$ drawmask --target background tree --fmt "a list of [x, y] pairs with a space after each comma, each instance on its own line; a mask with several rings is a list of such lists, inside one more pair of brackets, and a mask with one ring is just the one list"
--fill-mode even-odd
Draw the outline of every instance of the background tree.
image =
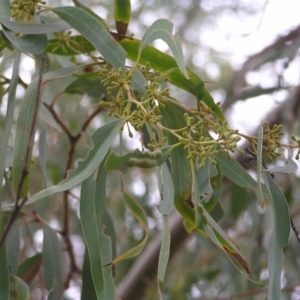
[[[140, 3], [123, 1], [82, 4], [76, 1], [68, 7], [54, 2], [1, 1], [0, 5], [1, 37], [1, 145], [0, 172], [3, 177], [0, 193], [1, 204], [0, 277], [0, 299], [62, 299], [159, 299], [297, 299], [298, 277], [298, 243], [294, 234], [289, 239], [291, 213], [297, 235], [298, 207], [296, 201], [298, 177], [280, 173], [295, 173], [296, 165], [291, 158], [298, 156], [298, 84], [290, 84], [288, 73], [297, 63], [299, 28], [294, 28], [271, 41], [266, 48], [246, 59], [238, 72], [230, 54], [222, 52], [222, 47], [206, 38], [207, 32], [231, 20], [238, 23], [245, 18], [263, 18], [266, 2], [214, 4], [209, 1], [178, 3], [174, 1]], [[254, 98], [267, 94], [278, 102], [265, 118], [263, 129], [253, 120], [254, 129], [234, 128], [239, 102]], [[163, 40], [168, 47], [167, 54], [152, 46], [163, 47], [157, 39]], [[248, 173], [236, 162], [243, 159], [244, 168], [252, 167]], [[173, 34], [172, 22], [183, 41]], [[255, 79], [267, 74], [270, 82]], [[274, 164], [266, 172], [265, 162]]]

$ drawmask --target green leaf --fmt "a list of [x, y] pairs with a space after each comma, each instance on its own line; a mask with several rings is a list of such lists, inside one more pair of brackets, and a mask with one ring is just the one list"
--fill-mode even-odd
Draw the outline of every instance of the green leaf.
[[44, 233], [43, 246], [42, 257], [42, 261], [44, 278], [46, 287], [49, 292], [48, 299], [58, 300], [62, 298], [63, 292], [63, 285], [62, 268], [60, 256], [60, 248], [58, 238], [56, 232], [46, 225], [45, 224], [43, 229]]
[[17, 273], [19, 262], [20, 242], [20, 229], [18, 224], [13, 224], [7, 236], [5, 246], [6, 244], [8, 266], [9, 264], [10, 268], [10, 271], [11, 275], [15, 275]]
[[30, 298], [30, 290], [28, 285], [20, 278], [16, 276], [14, 276], [13, 279], [14, 284], [14, 288], [15, 300], [29, 300]]
[[129, 0], [115, 0], [114, 3], [114, 17], [118, 34], [122, 36], [124, 36], [126, 33], [129, 21], [130, 21], [131, 13], [131, 1]]
[[281, 300], [281, 276], [284, 260], [284, 256], [283, 249], [288, 245], [290, 230], [290, 218], [289, 209], [285, 198], [282, 192], [268, 172], [263, 172], [262, 175], [265, 184], [268, 190], [270, 195], [273, 212], [273, 229], [269, 246], [268, 267], [269, 284], [268, 289], [268, 300]]
[[[196, 74], [189, 70], [188, 71], [188, 75], [190, 79], [187, 79], [177, 67], [177, 64], [174, 58], [154, 48], [155, 47], [146, 46], [143, 51], [139, 60], [139, 63], [145, 65], [148, 61], [152, 68], [156, 71], [163, 73], [161, 78], [158, 78], [158, 80], [168, 80], [172, 84], [192, 94], [196, 97], [198, 101], [203, 101], [221, 120], [225, 120], [225, 118], [222, 111], [218, 105], [214, 103], [214, 100], [206, 89], [203, 82]], [[140, 41], [135, 39], [124, 39], [119, 42], [124, 49], [126, 50], [127, 54], [127, 58], [133, 61], [137, 61], [138, 57], [138, 52]]]
[[[10, 83], [10, 86], [8, 95], [7, 108], [5, 116], [5, 123], [1, 138], [0, 159], [0, 182], [3, 182], [3, 173], [6, 166], [5, 164], [7, 155], [8, 147], [8, 142], [11, 135], [13, 118], [15, 103], [16, 88], [17, 88], [21, 53], [18, 51], [16, 51], [12, 76]], [[0, 206], [2, 208], [3, 186], [1, 183], [0, 188]], [[2, 226], [2, 213], [0, 208], [0, 235], [2, 231], [1, 224]]]
[[65, 21], [86, 38], [90, 42], [94, 45], [96, 49], [104, 58], [107, 62], [111, 64], [114, 68], [124, 67], [125, 63], [126, 53], [123, 48], [119, 46], [117, 42], [115, 41], [102, 23], [96, 18], [84, 10], [80, 8], [74, 7], [60, 7], [52, 9], [52, 11]]
[[[38, 112], [41, 104], [41, 97], [37, 98], [39, 86], [39, 78], [35, 78], [27, 88], [23, 99], [20, 106], [16, 129], [15, 143], [12, 170], [12, 181], [15, 194], [17, 195], [21, 179], [23, 175], [22, 173], [24, 169], [24, 161], [29, 147], [29, 155], [26, 167], [28, 171], [30, 167], [30, 160], [33, 144], [31, 129], [35, 133], [36, 127], [34, 120], [35, 111]], [[81, 66], [71, 67], [57, 70], [44, 74], [42, 80], [42, 86], [44, 86], [48, 81], [66, 77], [75, 74], [85, 68], [86, 64]], [[28, 176], [26, 176], [21, 189], [20, 198], [24, 197], [27, 193], [28, 187]]]
[[75, 35], [77, 36], [72, 36], [68, 37], [68, 42], [63, 44], [63, 47], [60, 42], [57, 38], [49, 40], [46, 52], [49, 53], [57, 55], [71, 56], [80, 54], [81, 53], [87, 53], [91, 52], [95, 50], [95, 47], [81, 35]]
[[142, 226], [143, 227], [145, 232], [145, 236], [143, 240], [136, 246], [128, 250], [124, 253], [119, 256], [112, 261], [112, 264], [115, 264], [120, 261], [134, 257], [140, 254], [144, 248], [147, 242], [148, 238], [148, 234], [149, 230], [147, 217], [143, 209], [139, 203], [126, 191], [122, 192], [126, 206]]
[[258, 132], [257, 151], [257, 185], [256, 194], [258, 198], [258, 203], [262, 208], [264, 205], [264, 201], [262, 192], [261, 181], [261, 175], [262, 159], [262, 155], [263, 137], [263, 127], [261, 126]]
[[284, 166], [280, 166], [268, 167], [268, 169], [267, 171], [275, 173], [280, 173], [289, 174], [297, 172], [298, 166], [291, 158], [288, 158], [288, 161], [286, 165]]
[[106, 162], [105, 167], [106, 171], [108, 172], [112, 170], [118, 170], [123, 173], [127, 173], [130, 167], [150, 168], [162, 165], [171, 151], [171, 147], [167, 147], [160, 150], [152, 152], [141, 151], [138, 149], [131, 153], [128, 153], [122, 156], [119, 156], [111, 152]]
[[119, 132], [123, 125], [125, 121], [124, 119], [117, 119], [107, 124], [96, 130], [92, 136], [94, 146], [89, 152], [87, 157], [84, 161], [80, 161], [76, 170], [72, 170], [68, 172], [68, 177], [57, 185], [41, 191], [31, 197], [26, 203], [27, 205], [35, 202], [41, 199], [59, 192], [65, 191], [77, 185], [87, 179], [97, 168], [104, 158], [110, 147], [114, 139]]
[[112, 260], [112, 251], [111, 238], [104, 233], [105, 224], [103, 222], [103, 215], [106, 210], [106, 173], [104, 170], [104, 162], [102, 162], [96, 172], [83, 182], [81, 188], [80, 215], [81, 223], [90, 261], [90, 267], [96, 293], [99, 300], [106, 300], [115, 299], [115, 290], [112, 272], [112, 267], [110, 263]]
[[96, 97], [99, 98], [103, 95], [107, 95], [106, 88], [101, 82], [103, 78], [99, 77], [99, 72], [96, 73], [88, 74], [80, 76], [80, 77], [73, 82], [65, 89], [65, 93], [73, 93], [86, 94], [92, 97]]
[[160, 285], [164, 280], [166, 270], [169, 259], [170, 251], [170, 242], [171, 238], [170, 234], [169, 223], [168, 217], [165, 215], [163, 215], [163, 227], [162, 242], [159, 255], [158, 266], [158, 289], [161, 300], [162, 298], [160, 289]]
[[95, 289], [91, 271], [91, 267], [90, 260], [87, 248], [86, 246], [84, 257], [84, 260], [82, 274], [82, 282], [81, 299], [83, 300], [87, 299], [92, 300], [96, 300], [98, 299], [97, 296]]
[[29, 34], [22, 37], [15, 36], [15, 35], [12, 31], [8, 30], [3, 26], [2, 27], [3, 33], [13, 46], [23, 52], [33, 54], [38, 54], [42, 53], [46, 50], [47, 46], [47, 36], [44, 34], [35, 35]]
[[157, 167], [157, 173], [158, 183], [160, 194], [159, 210], [161, 214], [166, 215], [168, 215], [172, 213], [174, 209], [174, 188], [172, 178], [168, 167], [166, 162], [159, 167]]
[[[234, 183], [239, 186], [243, 188], [251, 188], [256, 194], [257, 196], [257, 182], [242, 168], [240, 164], [233, 159], [224, 154], [220, 154], [215, 157], [217, 161], [220, 168], [222, 174], [224, 175]], [[268, 198], [268, 194], [265, 188], [262, 189], [264, 199]]]
[[[221, 207], [217, 207], [218, 202], [221, 194], [222, 188], [222, 175], [219, 166], [215, 167], [216, 166], [211, 165], [210, 172], [210, 185], [213, 190], [213, 192], [210, 198], [207, 202], [203, 203], [203, 205], [208, 212], [212, 212], [211, 211], [215, 212], [214, 208], [218, 208], [218, 212], [221, 212]], [[218, 214], [219, 217], [221, 217], [221, 214]]]
[[10, 1], [8, 0], [3, 0], [1, 1], [0, 2], [0, 22], [6, 27], [10, 30], [17, 33], [28, 34], [43, 34], [64, 31], [70, 29], [70, 27], [67, 23], [63, 22], [59, 22], [51, 24], [45, 24], [41, 23], [37, 24], [30, 24], [11, 21], [10, 20]]
[[32, 283], [31, 282], [37, 274], [40, 268], [42, 261], [42, 254], [40, 253], [38, 253], [33, 256], [29, 258], [22, 262], [23, 263], [19, 266], [17, 274], [18, 277], [22, 278], [22, 280], [28, 284]]
[[6, 49], [4, 48], [10, 48], [8, 49], [13, 50], [13, 48], [5, 36], [2, 30], [0, 30], [0, 57], [1, 55], [2, 50]]
[[80, 2], [76, 0], [72, 1], [74, 2], [75, 6], [83, 10], [96, 19], [105, 27], [108, 32], [109, 30], [109, 28], [106, 23], [105, 20], [95, 13], [89, 8], [85, 6]]
[[[239, 249], [235, 244], [224, 232], [218, 224], [214, 220], [202, 205], [200, 205], [196, 208], [199, 209], [202, 216], [203, 222], [203, 229], [212, 241], [218, 246], [222, 249], [234, 256], [240, 263], [242, 267], [246, 270], [246, 272], [250, 274], [250, 270], [249, 270], [247, 262], [243, 255]], [[212, 229], [213, 231], [210, 230]]]
[[169, 21], [164, 19], [160, 19], [155, 21], [146, 31], [139, 45], [138, 53], [138, 57], [137, 62], [141, 55], [143, 49], [150, 43], [157, 39], [160, 39], [167, 43], [174, 56], [176, 62], [180, 70], [187, 80], [189, 78], [184, 62], [182, 49], [179, 37], [180, 36], [172, 37], [173, 24]]
[[10, 298], [10, 277], [7, 259], [6, 254], [6, 248], [4, 244], [0, 249], [0, 295], [0, 299], [3, 300], [9, 300]]
[[[180, 145], [173, 149], [170, 155], [172, 164], [171, 171], [171, 175], [173, 183], [174, 189], [174, 202], [175, 206], [178, 211], [190, 225], [194, 226], [195, 220], [194, 212], [191, 206], [191, 196], [192, 179], [190, 166], [184, 146]], [[162, 122], [165, 127], [176, 129], [186, 126], [185, 120], [183, 116], [184, 112], [183, 109], [167, 102], [165, 108], [161, 108]], [[167, 139], [170, 146], [178, 143], [178, 139], [172, 135], [166, 132]]]

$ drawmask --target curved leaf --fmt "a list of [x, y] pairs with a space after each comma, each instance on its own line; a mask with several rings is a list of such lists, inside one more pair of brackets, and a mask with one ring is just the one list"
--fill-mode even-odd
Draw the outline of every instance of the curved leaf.
[[[178, 87], [183, 89], [192, 94], [196, 97], [198, 101], [203, 101], [221, 120], [225, 120], [225, 118], [222, 111], [218, 105], [214, 103], [214, 100], [206, 89], [203, 82], [196, 74], [189, 70], [188, 71], [189, 81], [177, 67], [177, 64], [174, 58], [154, 48], [155, 47], [146, 46], [143, 50], [140, 58], [138, 63], [145, 65], [148, 61], [154, 70], [163, 73], [163, 77], [157, 80], [163, 80], [167, 79], [170, 83]], [[138, 52], [140, 41], [135, 39], [124, 38], [119, 42], [122, 47], [126, 50], [127, 54], [127, 58], [133, 61], [137, 61], [138, 57]]]
[[13, 45], [18, 49], [23, 52], [33, 54], [38, 54], [42, 53], [46, 50], [47, 46], [47, 37], [45, 34], [35, 35], [29, 34], [22, 37], [20, 37], [16, 36], [13, 32], [8, 30], [3, 26], [2, 27], [3, 32], [6, 37], [11, 43]]
[[[188, 223], [194, 227], [195, 221], [194, 210], [193, 212], [191, 201], [192, 194], [191, 193], [192, 182], [192, 178], [189, 160], [187, 158], [187, 154], [185, 150], [183, 144], [173, 149], [170, 155], [172, 164], [171, 169], [171, 175], [173, 183], [174, 189], [174, 204], [179, 213], [181, 214]], [[165, 108], [161, 108], [162, 122], [165, 127], [176, 129], [186, 126], [183, 109], [176, 106], [170, 103], [166, 103]], [[176, 144], [178, 141], [178, 139], [169, 133], [165, 133], [168, 139], [168, 143], [170, 146]]]
[[288, 174], [295, 173], [297, 171], [298, 167], [294, 160], [293, 160], [289, 157], [286, 165], [284, 166], [280, 166], [268, 167], [267, 171], [270, 172], [277, 173], [281, 173]]
[[174, 57], [179, 69], [188, 80], [189, 78], [184, 62], [182, 49], [180, 40], [178, 35], [174, 39], [172, 36], [173, 24], [169, 21], [164, 19], [160, 19], [155, 21], [146, 31], [139, 45], [138, 52], [138, 61], [140, 57], [142, 52], [142, 51], [148, 44], [157, 39], [160, 39], [167, 43], [174, 56]]
[[124, 67], [125, 63], [126, 53], [122, 47], [115, 41], [102, 23], [96, 18], [92, 16], [84, 10], [80, 8], [74, 7], [60, 7], [58, 8], [54, 8], [52, 11], [69, 24], [81, 34], [90, 42], [94, 45], [96, 49], [104, 58], [107, 62], [111, 64], [114, 68]]
[[[15, 98], [18, 81], [19, 75], [19, 70], [21, 53], [17, 50], [15, 55], [13, 71], [10, 83], [9, 93], [8, 95], [7, 108], [5, 118], [5, 123], [4, 130], [2, 133], [1, 141], [0, 156], [0, 182], [3, 182], [3, 173], [6, 166], [6, 160], [8, 152], [7, 148], [9, 139], [11, 135], [12, 126], [14, 110], [15, 106]], [[3, 195], [2, 191], [3, 187], [1, 183], [0, 188], [0, 207], [2, 207], [2, 199]], [[2, 224], [2, 214], [0, 209], [0, 228]], [[12, 165], [10, 163], [9, 167]], [[11, 152], [9, 155], [11, 156]], [[1, 233], [1, 227], [0, 230]]]
[[62, 268], [60, 256], [60, 248], [57, 233], [52, 229], [49, 226], [45, 225], [43, 229], [44, 235], [43, 243], [42, 260], [43, 270], [46, 289], [50, 292], [48, 298], [52, 300], [61, 299], [63, 294], [63, 285]]
[[174, 188], [172, 178], [168, 167], [166, 162], [164, 162], [161, 166], [157, 168], [157, 175], [160, 194], [159, 210], [161, 214], [166, 215], [168, 215], [172, 213], [174, 209]]
[[104, 169], [104, 160], [100, 165], [96, 173], [92, 175], [82, 183], [81, 191], [80, 210], [80, 215], [82, 227], [88, 251], [90, 264], [90, 268], [96, 294], [97, 294], [98, 299], [108, 300], [115, 299], [115, 290], [112, 272], [112, 266], [108, 264], [112, 261], [112, 246], [110, 237], [104, 233], [105, 225], [103, 222], [103, 215], [106, 210], [106, 173]]
[[158, 283], [158, 289], [161, 300], [162, 298], [160, 288], [160, 284], [163, 283], [167, 266], [169, 260], [170, 250], [170, 243], [171, 239], [169, 225], [169, 221], [167, 216], [163, 215], [163, 225], [162, 242], [159, 255], [158, 266], [158, 277], [157, 275]]
[[94, 146], [89, 152], [87, 157], [84, 161], [80, 161], [76, 170], [72, 170], [68, 172], [68, 177], [57, 185], [44, 190], [39, 192], [31, 197], [26, 203], [26, 205], [31, 204], [41, 199], [59, 192], [65, 191], [79, 184], [89, 177], [97, 168], [104, 158], [108, 151], [114, 139], [119, 132], [123, 125], [126, 119], [117, 119], [103, 126], [94, 132], [92, 136]]
[[10, 1], [8, 0], [3, 0], [1, 1], [0, 2], [0, 22], [6, 27], [10, 30], [16, 33], [29, 34], [43, 34], [64, 31], [70, 29], [70, 27], [67, 23], [63, 22], [60, 22], [48, 24], [42, 24], [44, 23], [38, 24], [29, 24], [18, 22], [10, 21]]
[[28, 285], [20, 278], [16, 276], [13, 277], [14, 284], [14, 288], [15, 298], [13, 299], [20, 300], [29, 300], [30, 298], [30, 290]]
[[[30, 166], [30, 159], [32, 151], [33, 143], [31, 131], [35, 132], [35, 123], [34, 116], [39, 111], [41, 103], [41, 97], [37, 98], [39, 88], [39, 78], [35, 78], [30, 84], [26, 90], [25, 94], [20, 106], [16, 129], [15, 143], [13, 159], [12, 174], [12, 179], [14, 190], [16, 194], [19, 188], [19, 184], [23, 174], [22, 174], [24, 167], [24, 160], [27, 153], [27, 149], [29, 146], [29, 158], [27, 162], [26, 170], [28, 170]], [[48, 81], [61, 78], [75, 74], [86, 67], [86, 65], [82, 65], [80, 66], [72, 67], [61, 69], [47, 73], [43, 75], [42, 86]], [[24, 197], [27, 193], [28, 185], [28, 176], [26, 176], [21, 191], [20, 198]]]
[[283, 249], [288, 245], [290, 230], [290, 218], [289, 209], [285, 198], [282, 192], [268, 172], [263, 172], [262, 175], [265, 184], [269, 192], [271, 200], [273, 212], [273, 231], [271, 237], [269, 248], [268, 265], [269, 286], [268, 287], [268, 300], [281, 300], [281, 276], [284, 260], [284, 256]]
[[116, 263], [126, 259], [128, 259], [136, 256], [139, 255], [144, 248], [147, 242], [148, 238], [148, 234], [149, 230], [147, 217], [143, 209], [139, 203], [128, 193], [128, 192], [124, 191], [122, 193], [126, 206], [142, 226], [144, 228], [145, 232], [145, 236], [143, 240], [136, 246], [128, 250], [124, 253], [119, 256], [112, 261], [112, 264], [116, 264]]

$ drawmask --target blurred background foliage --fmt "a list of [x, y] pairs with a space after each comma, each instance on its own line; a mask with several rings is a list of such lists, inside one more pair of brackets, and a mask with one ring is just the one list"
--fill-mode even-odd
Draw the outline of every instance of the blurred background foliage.
[[[157, 19], [164, 18], [172, 21], [176, 33], [180, 34], [186, 65], [207, 82], [206, 86], [223, 108], [231, 126], [249, 134], [257, 132], [257, 126], [264, 120], [283, 125], [286, 140], [292, 133], [299, 137], [299, 105], [300, 101], [299, 64], [300, 27], [294, 24], [282, 31], [273, 32], [245, 54], [234, 50], [235, 45], [258, 33], [265, 17], [266, 10], [271, 1], [262, 0], [248, 1], [185, 0], [144, 1], [132, 0], [132, 15], [127, 34], [140, 38], [148, 27]], [[175, 214], [174, 229], [180, 238], [172, 243], [173, 252], [167, 271], [163, 291], [164, 299], [176, 300], [185, 299], [221, 300], [232, 299], [266, 299], [266, 285], [253, 282], [240, 274], [222, 251], [197, 232], [189, 236], [176, 227], [181, 222]], [[220, 201], [224, 214], [219, 223], [226, 233], [236, 241], [242, 252], [251, 264], [252, 278], [258, 282], [267, 279], [267, 244], [270, 234], [270, 209], [263, 210], [258, 207], [254, 193], [241, 188], [224, 179]], [[64, 178], [69, 148], [68, 139], [46, 108], [42, 107], [34, 148], [30, 182], [32, 194], [46, 187], [59, 182]], [[21, 261], [41, 251], [42, 233], [41, 226], [36, 218], [45, 222], [54, 229], [61, 230], [63, 226], [62, 194], [57, 194], [50, 199], [38, 202], [24, 210], [22, 218]], [[120, 286], [120, 298], [125, 299], [158, 299], [154, 277], [158, 261], [142, 253], [138, 260], [131, 259], [120, 262], [115, 269], [116, 284]], [[161, 235], [162, 223], [157, 209], [158, 197], [156, 177], [151, 169], [147, 171], [135, 168], [129, 171], [123, 179], [130, 192], [142, 205], [148, 217], [150, 226], [149, 249]], [[108, 181], [108, 208], [115, 226], [117, 252], [122, 253], [137, 243], [144, 233], [137, 222], [126, 210], [121, 197], [118, 172], [111, 172]], [[79, 131], [86, 117], [100, 100], [97, 95], [87, 96], [71, 91], [59, 96], [56, 101], [57, 112], [74, 134]], [[298, 242], [291, 232], [290, 244], [285, 251], [286, 258], [282, 277], [283, 299], [297, 300], [300, 296], [300, 254]], [[84, 256], [84, 245], [79, 218], [79, 187], [72, 189], [69, 196], [70, 210], [70, 233], [75, 252], [77, 266], [81, 268]], [[283, 190], [290, 206], [290, 211], [296, 225], [300, 225], [299, 185], [300, 181], [298, 173], [294, 175], [278, 175], [276, 180]], [[12, 57], [9, 49], [3, 49], [0, 59], [0, 86], [1, 106], [0, 123], [3, 128], [7, 97], [8, 81], [12, 68]], [[34, 59], [22, 54], [21, 76], [17, 91], [19, 103], [24, 93], [24, 89], [37, 74]], [[94, 118], [76, 148], [74, 166], [86, 155], [91, 142], [88, 137], [104, 120], [103, 114]], [[83, 3], [104, 18], [110, 28], [114, 28], [113, 1], [89, 1]], [[56, 80], [48, 84], [43, 94], [43, 101], [48, 103], [69, 85], [68, 80]], [[82, 284], [80, 274], [74, 274], [65, 293], [65, 299], [79, 299]], [[39, 153], [39, 142], [42, 138], [47, 140], [47, 178], [42, 177]], [[44, 299], [44, 292], [41, 288], [42, 275], [41, 269], [32, 284], [35, 288], [31, 299]], [[69, 57], [49, 55], [52, 69], [70, 64]], [[185, 92], [176, 90], [177, 98], [191, 106], [195, 105], [193, 97]], [[128, 140], [123, 145], [125, 153], [139, 147], [139, 136], [135, 134], [135, 142]], [[48, 6], [72, 5], [72, 1], [49, 0]], [[143, 275], [135, 276], [132, 272], [134, 264], [147, 269]], [[63, 252], [64, 277], [68, 274], [69, 258]], [[164, 51], [169, 52], [162, 42], [154, 42], [155, 46]], [[134, 282], [140, 289], [131, 288], [130, 280]], [[6, 196], [10, 190], [4, 185]], [[241, 150], [247, 146], [241, 143]], [[63, 239], [60, 247], [64, 249]]]

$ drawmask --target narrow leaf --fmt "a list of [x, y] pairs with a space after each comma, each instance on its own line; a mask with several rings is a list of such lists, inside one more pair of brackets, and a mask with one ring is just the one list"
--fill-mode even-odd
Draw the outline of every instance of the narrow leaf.
[[0, 295], [0, 299], [3, 300], [9, 300], [10, 298], [10, 277], [7, 259], [6, 254], [6, 248], [4, 244], [0, 249]]
[[271, 201], [273, 212], [273, 231], [271, 237], [269, 248], [268, 265], [269, 286], [268, 287], [268, 300], [281, 300], [281, 276], [284, 260], [284, 255], [283, 250], [288, 244], [289, 237], [290, 231], [290, 216], [288, 207], [287, 202], [282, 192], [268, 172], [263, 172], [262, 175], [265, 184], [270, 194]]
[[257, 190], [256, 188], [257, 193], [256, 194], [258, 198], [258, 204], [262, 207], [264, 206], [264, 202], [263, 197], [261, 183], [261, 175], [262, 159], [262, 155], [263, 137], [263, 127], [261, 126], [258, 132], [257, 151]]
[[74, 0], [75, 6], [83, 10], [96, 19], [105, 27], [108, 32], [109, 30], [109, 28], [104, 19], [102, 18], [98, 15], [92, 10], [86, 6], [85, 6], [80, 2], [76, 0]]
[[275, 173], [280, 173], [289, 174], [297, 172], [298, 166], [291, 158], [288, 158], [288, 161], [286, 165], [284, 166], [280, 166], [268, 167], [268, 169], [267, 171]]
[[82, 274], [82, 282], [81, 299], [83, 300], [87, 299], [91, 300], [95, 300], [99, 299], [97, 297], [91, 271], [91, 267], [90, 260], [87, 247], [86, 247], [84, 256], [84, 260]]
[[174, 209], [174, 188], [172, 178], [168, 167], [166, 162], [161, 165], [161, 166], [157, 168], [157, 175], [159, 186], [160, 196], [159, 209], [160, 213], [164, 215], [168, 215], [172, 213]]
[[169, 225], [169, 221], [167, 216], [163, 215], [163, 225], [162, 242], [159, 255], [158, 266], [158, 289], [161, 300], [162, 298], [160, 288], [160, 284], [163, 283], [169, 259], [170, 251], [170, 241], [171, 239]]
[[61, 263], [60, 254], [60, 250], [58, 238], [56, 232], [46, 225], [45, 225], [43, 229], [44, 233], [43, 245], [42, 260], [43, 270], [45, 282], [46, 287], [49, 292], [48, 299], [58, 300], [62, 298], [63, 292], [63, 283]]
[[138, 221], [143, 227], [145, 231], [145, 236], [143, 240], [136, 246], [128, 250], [124, 253], [119, 256], [112, 261], [112, 264], [115, 264], [120, 261], [134, 257], [140, 254], [144, 248], [147, 242], [148, 238], [148, 232], [149, 230], [147, 217], [143, 209], [139, 203], [127, 192], [123, 190], [123, 196], [126, 206]]
[[[28, 150], [27, 149], [29, 146], [29, 157], [26, 168], [28, 170], [30, 166], [30, 160], [33, 144], [33, 140], [31, 140], [31, 129], [35, 113], [36, 112], [38, 113], [41, 103], [41, 97], [37, 98], [39, 86], [39, 79], [35, 78], [27, 88], [23, 99], [20, 106], [16, 129], [15, 143], [12, 170], [12, 179], [14, 190], [17, 195], [20, 181], [23, 175], [22, 172], [24, 168], [24, 160]], [[47, 81], [62, 78], [75, 74], [83, 69], [87, 65], [80, 65], [82, 66], [71, 67], [57, 70], [44, 74], [42, 84], [43, 87]], [[20, 197], [24, 197], [27, 193], [28, 185], [28, 175], [25, 179]], [[33, 132], [35, 132], [35, 128], [33, 128]]]
[[112, 272], [112, 266], [108, 264], [112, 261], [112, 251], [111, 238], [104, 233], [105, 224], [103, 224], [103, 215], [106, 210], [106, 173], [104, 169], [104, 162], [102, 162], [95, 174], [93, 174], [82, 183], [81, 191], [80, 212], [81, 223], [86, 244], [88, 251], [90, 263], [90, 268], [96, 294], [99, 300], [106, 300], [115, 299], [115, 290]]
[[123, 48], [119, 46], [117, 42], [115, 41], [102, 23], [96, 18], [84, 10], [80, 8], [74, 7], [59, 7], [52, 10], [55, 13], [62, 19], [65, 21], [86, 38], [87, 40], [91, 42], [108, 63], [110, 63], [114, 68], [124, 67], [125, 63], [126, 53]]
[[189, 78], [184, 62], [182, 49], [179, 37], [180, 36], [172, 37], [173, 24], [169, 21], [164, 19], [160, 19], [155, 21], [147, 30], [144, 35], [140, 43], [138, 51], [138, 58], [140, 57], [143, 49], [150, 43], [157, 39], [160, 39], [167, 43], [174, 56], [176, 62], [180, 70], [188, 80]]
[[[178, 68], [176, 62], [174, 58], [160, 51], [153, 47], [147, 46], [143, 50], [138, 63], [145, 65], [148, 61], [152, 68], [157, 71], [163, 73], [162, 77], [157, 80], [168, 80], [172, 84], [178, 87], [183, 89], [192, 94], [196, 97], [198, 101], [203, 101], [221, 120], [225, 120], [225, 118], [222, 111], [218, 105], [214, 103], [214, 100], [206, 89], [203, 82], [196, 74], [189, 70], [188, 71], [189, 81]], [[127, 58], [133, 61], [137, 61], [138, 57], [138, 52], [140, 41], [135, 39], [129, 39], [125, 38], [120, 41], [121, 46], [126, 50], [127, 54]]]
[[[257, 196], [257, 182], [242, 168], [240, 164], [233, 159], [228, 157], [227, 155], [221, 154], [216, 156], [216, 159], [220, 168], [222, 174], [226, 176], [229, 179], [237, 185], [244, 188], [251, 188], [256, 194]], [[264, 199], [268, 198], [268, 194], [265, 188], [262, 189]]]
[[[5, 117], [5, 121], [4, 130], [2, 134], [1, 140], [0, 157], [0, 182], [3, 182], [3, 174], [5, 166], [6, 158], [8, 149], [8, 142], [11, 135], [12, 127], [13, 116], [15, 104], [15, 98], [16, 90], [18, 82], [18, 78], [21, 52], [17, 51], [14, 60], [14, 64], [12, 76], [11, 78], [9, 91], [7, 104], [7, 108]], [[2, 200], [3, 194], [2, 192], [3, 186], [1, 183], [0, 188], [0, 207], [2, 207]], [[2, 231], [2, 214], [0, 209], [0, 234]]]
[[72, 170], [68, 172], [68, 177], [57, 185], [41, 191], [31, 197], [26, 203], [28, 205], [53, 194], [67, 190], [79, 184], [88, 178], [97, 168], [104, 158], [110, 147], [114, 139], [119, 132], [124, 123], [125, 119], [117, 119], [107, 124], [96, 130], [92, 136], [94, 146], [89, 152], [87, 157], [84, 161], [80, 161], [76, 170]]
[[2, 29], [4, 34], [14, 47], [23, 52], [33, 54], [40, 54], [44, 52], [46, 50], [47, 46], [47, 36], [44, 34], [35, 35], [29, 34], [21, 37], [15, 36], [15, 35], [12, 31], [8, 30], [3, 26], [2, 25]]
[[11, 275], [15, 275], [17, 273], [19, 262], [20, 242], [20, 229], [18, 224], [13, 224], [7, 236], [6, 240], [7, 260], [10, 267], [10, 271]]
[[70, 27], [67, 23], [63, 22], [59, 22], [55, 23], [47, 24], [42, 23], [38, 24], [30, 24], [18, 22], [11, 21], [10, 18], [10, 1], [8, 0], [4, 0], [0, 1], [0, 22], [6, 27], [10, 30], [17, 33], [30, 34], [43, 34], [64, 31], [71, 28]]
[[[193, 226], [195, 225], [195, 219], [194, 212], [192, 208], [191, 200], [192, 194], [191, 196], [192, 179], [190, 165], [188, 160], [186, 151], [183, 146], [179, 146], [173, 149], [170, 155], [172, 164], [171, 171], [171, 175], [173, 183], [174, 189], [174, 203], [177, 210], [190, 225]], [[183, 116], [184, 112], [181, 108], [179, 108], [174, 105], [167, 103], [165, 108], [161, 109], [162, 118], [162, 122], [165, 127], [176, 129], [186, 126], [185, 120]], [[178, 139], [172, 135], [167, 133], [168, 142], [170, 146], [176, 144], [178, 141]]]

